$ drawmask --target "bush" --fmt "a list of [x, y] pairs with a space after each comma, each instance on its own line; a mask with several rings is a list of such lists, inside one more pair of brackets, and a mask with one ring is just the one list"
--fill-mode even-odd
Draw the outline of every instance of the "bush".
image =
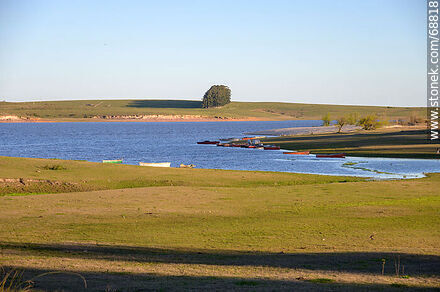
[[411, 114], [409, 120], [408, 125], [412, 126], [420, 123], [423, 123], [424, 120], [416, 115], [416, 114], [412, 113], [414, 114]]
[[358, 125], [359, 121], [359, 114], [357, 113], [350, 113], [346, 118], [346, 120], [347, 124], [352, 125]]
[[65, 170], [66, 168], [61, 165], [46, 165], [42, 167], [44, 170]]
[[378, 121], [376, 116], [374, 115], [369, 115], [365, 117], [362, 117], [359, 121], [359, 125], [365, 130], [372, 130], [376, 129], [378, 125]]
[[359, 126], [360, 126], [365, 130], [372, 130], [385, 126], [389, 124], [388, 120], [385, 119], [381, 121], [379, 121], [376, 115], [367, 115], [369, 116], [362, 117], [359, 121]]
[[324, 126], [329, 126], [331, 122], [331, 119], [329, 113], [328, 113], [322, 117], [323, 125]]

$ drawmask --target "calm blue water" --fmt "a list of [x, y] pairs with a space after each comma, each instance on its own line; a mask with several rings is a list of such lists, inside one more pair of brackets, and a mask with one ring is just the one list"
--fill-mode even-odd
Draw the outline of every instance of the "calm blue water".
[[[281, 151], [275, 151], [235, 148], [217, 147], [213, 145], [196, 145], [197, 140], [218, 140], [219, 138], [242, 137], [244, 132], [248, 132], [278, 128], [321, 125], [321, 121], [265, 121], [263, 122], [180, 122], [176, 123], [160, 122], [115, 122], [101, 123], [97, 122], [83, 123], [0, 123], [0, 156], [7, 156], [85, 160], [99, 162], [105, 159], [123, 158], [126, 164], [137, 164], [141, 162], [171, 162], [176, 168], [180, 163], [193, 164], [200, 168], [273, 171], [375, 177], [382, 178], [421, 177], [423, 172], [440, 172], [440, 160], [358, 158], [336, 159], [318, 159], [313, 156], [303, 156], [283, 155]], [[354, 162], [359, 164], [348, 166], [343, 163]]]

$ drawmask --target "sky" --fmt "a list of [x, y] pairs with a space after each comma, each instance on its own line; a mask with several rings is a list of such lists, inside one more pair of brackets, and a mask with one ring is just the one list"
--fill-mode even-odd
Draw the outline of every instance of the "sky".
[[199, 1], [97, 0], [0, 0], [0, 100], [14, 101], [85, 99], [201, 99], [205, 91], [213, 84], [224, 84], [231, 87], [233, 101], [252, 101], [404, 106], [426, 106], [426, 2], [419, 0], [399, 0], [329, 1], [285, 0], [262, 1], [254, 0]]

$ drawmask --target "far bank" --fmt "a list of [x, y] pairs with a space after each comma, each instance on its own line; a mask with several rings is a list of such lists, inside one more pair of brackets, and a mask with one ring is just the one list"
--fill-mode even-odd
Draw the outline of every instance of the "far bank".
[[159, 100], [147, 99], [145, 100], [83, 100], [28, 102], [0, 102], [0, 116], [17, 116], [9, 121], [25, 121], [66, 121], [119, 120], [139, 120], [133, 117], [145, 117], [145, 120], [166, 120], [170, 121], [183, 120], [203, 121], [212, 120], [216, 121], [223, 120], [318, 120], [328, 113], [334, 119], [347, 114], [354, 113], [361, 115], [375, 114], [378, 118], [390, 120], [407, 119], [412, 115], [422, 118], [426, 116], [426, 109], [422, 107], [393, 107], [338, 105], [269, 102], [233, 102], [221, 107], [203, 109], [200, 101], [188, 100]]

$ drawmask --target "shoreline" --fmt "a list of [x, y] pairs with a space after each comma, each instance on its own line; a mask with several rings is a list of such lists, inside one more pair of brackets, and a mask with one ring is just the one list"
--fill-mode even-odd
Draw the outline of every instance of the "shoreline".
[[[355, 178], [366, 181], [387, 181], [420, 179], [428, 177], [436, 174], [440, 174], [440, 171], [418, 172], [409, 174], [405, 173], [387, 173], [372, 169], [361, 169], [369, 173], [372, 175], [362, 174], [345, 174], [325, 173], [321, 173], [302, 171], [263, 170], [241, 169], [215, 168], [206, 168], [196, 167], [191, 170], [194, 171], [220, 171], [233, 172], [256, 173], [292, 174], [329, 177], [346, 178]], [[70, 163], [71, 162], [89, 163], [97, 165], [103, 165], [102, 161], [80, 160], [61, 158], [49, 158], [25, 156], [10, 156], [0, 155], [0, 159], [18, 159], [42, 161], [50, 160]], [[352, 159], [394, 159], [398, 160], [403, 159], [412, 159], [408, 157], [359, 156], [346, 155]], [[140, 167], [138, 164], [126, 163], [116, 164], [122, 166], [129, 166]], [[172, 166], [165, 169], [187, 169], [176, 166]], [[0, 178], [0, 183], [8, 182], [6, 181], [12, 178]], [[388, 177], [378, 176], [378, 174], [388, 174]], [[356, 167], [347, 166], [341, 165], [344, 167], [356, 169]], [[376, 176], [372, 174], [376, 172]]]
[[56, 123], [70, 123], [93, 122], [137, 122], [141, 123], [156, 122], [231, 122], [254, 121], [276, 121], [276, 120], [257, 118], [252, 117], [248, 118], [200, 118], [178, 119], [163, 119], [159, 118], [155, 119], [114, 119], [92, 118], [64, 119], [58, 120], [34, 119], [28, 119], [30, 120], [22, 119], [4, 120], [0, 120], [0, 123]]

